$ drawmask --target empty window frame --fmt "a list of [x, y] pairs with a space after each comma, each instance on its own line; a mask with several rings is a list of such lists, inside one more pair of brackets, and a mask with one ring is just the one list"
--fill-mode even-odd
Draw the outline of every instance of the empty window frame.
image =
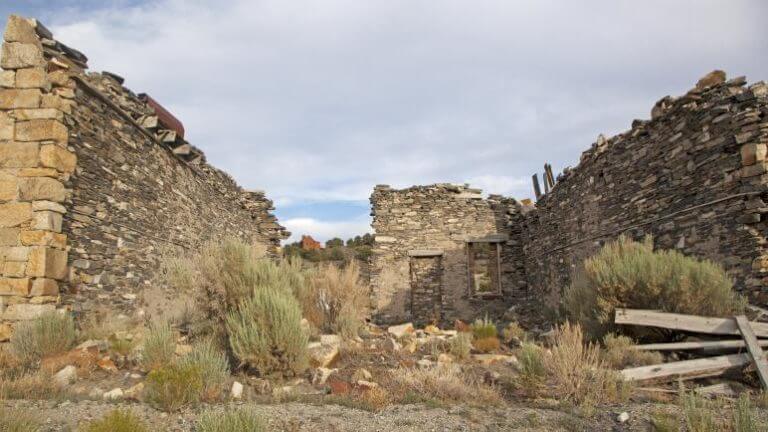
[[468, 270], [468, 282], [470, 295], [474, 297], [490, 297], [494, 298], [500, 296], [502, 292], [501, 287], [501, 244], [502, 240], [495, 237], [490, 238], [471, 240], [467, 242]]

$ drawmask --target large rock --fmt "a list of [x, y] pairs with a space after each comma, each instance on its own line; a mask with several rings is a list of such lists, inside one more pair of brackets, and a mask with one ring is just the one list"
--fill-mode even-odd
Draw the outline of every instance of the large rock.
[[77, 379], [77, 368], [72, 365], [68, 365], [55, 374], [52, 378], [54, 385], [60, 388], [63, 388], [68, 386]]
[[39, 40], [36, 33], [35, 28], [27, 19], [16, 15], [9, 15], [5, 31], [3, 36], [6, 42], [17, 42], [31, 44], [37, 44]]
[[319, 367], [314, 372], [312, 378], [312, 385], [316, 386], [320, 386], [325, 384], [330, 376], [339, 370], [334, 368], [334, 369]]
[[415, 331], [414, 327], [412, 323], [406, 323], [402, 324], [388, 327], [387, 332], [397, 338], [402, 338], [403, 336], [413, 334]]
[[309, 354], [311, 365], [314, 367], [320, 367], [327, 368], [333, 364], [338, 359], [340, 352], [340, 345], [330, 344], [324, 344], [320, 342], [314, 342], [309, 344], [307, 348]]
[[5, 42], [2, 47], [2, 56], [0, 59], [0, 66], [4, 69], [19, 69], [23, 68], [44, 66], [45, 62], [42, 50], [39, 44], [35, 44], [14, 42]]
[[58, 180], [46, 177], [33, 177], [21, 179], [19, 183], [19, 193], [20, 199], [25, 201], [42, 200], [47, 200], [57, 202], [63, 202], [66, 196], [66, 190], [63, 184]]
[[32, 247], [27, 265], [27, 275], [34, 277], [45, 277], [60, 280], [64, 279], [67, 273], [67, 252], [62, 250], [46, 247]]
[[56, 120], [50, 119], [40, 119], [36, 120], [16, 122], [16, 139], [19, 141], [54, 141], [61, 144], [66, 144], [68, 140], [68, 129], [64, 124]]
[[231, 399], [236, 400], [242, 399], [244, 387], [239, 381], [234, 381], [232, 385], [230, 395]]
[[726, 80], [726, 73], [721, 70], [714, 70], [703, 77], [698, 81], [695, 88], [698, 90], [702, 90], [710, 87], [724, 83]]
[[45, 167], [55, 168], [58, 171], [66, 173], [70, 173], [74, 171], [77, 159], [75, 154], [57, 145], [43, 145], [40, 150], [40, 158], [41, 164]]

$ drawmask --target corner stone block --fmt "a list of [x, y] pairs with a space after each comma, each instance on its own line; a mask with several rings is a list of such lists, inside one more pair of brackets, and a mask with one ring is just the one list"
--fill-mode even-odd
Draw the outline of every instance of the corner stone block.
[[55, 311], [55, 305], [51, 304], [27, 304], [21, 303], [19, 304], [13, 304], [8, 306], [4, 312], [0, 315], [0, 319], [12, 321], [18, 321], [31, 320], [36, 318], [43, 314]]
[[30, 203], [7, 203], [3, 204], [0, 204], [0, 227], [10, 228], [18, 226], [30, 220], [33, 216]]
[[2, 56], [0, 60], [0, 66], [4, 69], [20, 69], [30, 67], [35, 67], [44, 66], [45, 62], [43, 55], [42, 47], [38, 44], [11, 42], [5, 42], [2, 47]]
[[29, 260], [27, 264], [27, 275], [31, 277], [45, 277], [60, 280], [64, 279], [67, 273], [67, 252], [47, 247], [33, 247], [30, 253]]
[[15, 71], [0, 71], [0, 88], [15, 88]]
[[62, 144], [66, 144], [68, 140], [68, 129], [63, 123], [50, 119], [40, 119], [21, 122], [16, 122], [16, 141], [44, 141], [48, 140], [55, 141]]
[[15, 87], [21, 89], [45, 89], [46, 91], [50, 89], [51, 85], [47, 78], [47, 72], [42, 68], [26, 68], [24, 69], [20, 69], [16, 71], [15, 82]]
[[[0, 296], [26, 296], [29, 294], [30, 286], [30, 278], [8, 278], [2, 277], [0, 280]], [[9, 308], [13, 306], [12, 304]]]
[[[59, 249], [65, 249], [67, 238], [65, 234], [48, 231], [36, 230], [22, 230], [19, 235], [18, 230], [16, 235], [21, 244], [25, 246], [50, 246]], [[0, 231], [0, 236], [2, 235], [2, 231]], [[9, 240], [13, 239], [11, 236]]]
[[76, 154], [56, 145], [43, 145], [40, 151], [40, 158], [42, 166], [47, 167], [54, 168], [59, 171], [65, 173], [73, 173], [75, 168], [77, 159]]
[[8, 42], [18, 42], [31, 44], [35, 44], [39, 42], [34, 26], [25, 18], [15, 15], [10, 15], [8, 19], [4, 35], [4, 40]]
[[4, 112], [0, 112], [0, 141], [12, 141], [14, 137], [14, 127], [15, 123], [14, 119], [9, 116]]
[[59, 289], [57, 281], [52, 279], [44, 278], [36, 278], [32, 283], [32, 287], [30, 292], [30, 296], [55, 296], [59, 294]]
[[39, 154], [39, 147], [38, 143], [13, 142], [0, 142], [0, 168], [19, 168], [36, 167], [38, 162]]
[[26, 201], [45, 200], [57, 202], [63, 202], [66, 196], [66, 190], [63, 184], [58, 180], [46, 177], [30, 177], [28, 178], [23, 178], [19, 180], [19, 200]]
[[34, 216], [31, 228], [34, 230], [51, 231], [57, 233], [61, 232], [62, 226], [62, 220], [63, 218], [61, 213], [50, 211], [40, 211], [38, 212], [34, 212]]
[[0, 89], [0, 109], [39, 108], [42, 102], [42, 92], [38, 89]]

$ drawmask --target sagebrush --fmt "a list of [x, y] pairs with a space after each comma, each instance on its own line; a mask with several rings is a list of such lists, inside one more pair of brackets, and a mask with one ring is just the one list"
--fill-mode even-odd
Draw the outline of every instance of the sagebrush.
[[266, 422], [257, 414], [253, 411], [245, 408], [222, 411], [221, 412], [209, 411], [202, 414], [196, 429], [199, 432], [261, 432], [267, 430]]
[[662, 363], [664, 358], [662, 354], [656, 351], [642, 351], [635, 348], [635, 344], [630, 337], [612, 334], [607, 334], [603, 340], [603, 346], [602, 357], [606, 364], [613, 369], [624, 369], [630, 367], [635, 367]]
[[30, 413], [25, 411], [15, 410], [0, 407], [0, 432], [38, 432], [42, 430], [40, 422]]
[[129, 411], [117, 409], [112, 411], [100, 419], [92, 421], [82, 426], [79, 430], [83, 432], [148, 432], [149, 429], [146, 426], [139, 418]]
[[229, 366], [225, 353], [215, 346], [214, 342], [209, 339], [205, 339], [194, 344], [191, 352], [180, 359], [178, 363], [181, 368], [199, 371], [203, 384], [201, 391], [201, 397], [203, 401], [212, 402], [218, 399], [221, 395], [224, 385], [229, 377], [230, 373]]
[[13, 352], [23, 361], [29, 363], [36, 362], [47, 356], [66, 352], [74, 345], [76, 338], [76, 332], [73, 318], [67, 313], [47, 312], [32, 320], [22, 322], [16, 326], [10, 341]]
[[400, 368], [390, 371], [388, 380], [385, 384], [393, 397], [402, 399], [415, 395], [422, 399], [433, 399], [448, 402], [455, 402], [482, 405], [498, 405], [502, 399], [501, 395], [497, 388], [473, 380], [464, 374], [452, 364], [427, 369]]
[[202, 374], [199, 368], [187, 365], [171, 364], [154, 370], [149, 373], [145, 382], [144, 395], [146, 401], [155, 408], [168, 412], [174, 412], [186, 406], [197, 404], [201, 398], [204, 385]]
[[615, 309], [621, 307], [659, 310], [669, 312], [709, 316], [732, 316], [742, 311], [745, 305], [744, 299], [733, 291], [732, 282], [721, 266], [711, 261], [694, 259], [674, 250], [653, 251], [653, 241], [649, 236], [642, 242], [636, 242], [621, 235], [617, 240], [606, 244], [596, 255], [584, 261], [583, 271], [577, 274], [572, 285], [566, 291], [563, 305], [569, 319], [579, 323], [592, 338], [599, 338], [614, 329], [613, 321]]
[[145, 335], [142, 354], [142, 364], [146, 370], [151, 370], [160, 368], [169, 364], [173, 361], [176, 347], [176, 336], [172, 328], [168, 323], [163, 322], [151, 325]]

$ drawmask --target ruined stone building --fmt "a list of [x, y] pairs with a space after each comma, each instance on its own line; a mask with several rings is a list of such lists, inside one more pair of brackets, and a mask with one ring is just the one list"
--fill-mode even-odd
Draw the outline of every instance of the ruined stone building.
[[87, 73], [87, 59], [83, 54], [55, 40], [50, 32], [37, 21], [11, 16], [5, 31], [0, 62], [0, 297], [0, 341], [7, 339], [15, 322], [63, 305], [77, 312], [97, 307], [119, 310], [133, 310], [156, 273], [164, 250], [193, 250], [210, 238], [231, 236], [262, 245], [273, 251], [288, 234], [271, 213], [272, 204], [262, 193], [243, 190], [228, 175], [207, 164], [202, 153], [183, 139], [183, 125], [147, 95], [138, 96], [124, 86], [121, 77], [110, 73]]
[[700, 81], [695, 88], [679, 98], [665, 97], [653, 107], [650, 120], [635, 120], [630, 130], [609, 139], [602, 138], [582, 155], [579, 165], [560, 174], [554, 187], [532, 207], [496, 196], [484, 198], [477, 189], [441, 184], [397, 190], [377, 185], [371, 197], [375, 242], [372, 269], [373, 303], [377, 317], [383, 321], [444, 321], [456, 318], [470, 319], [499, 308], [513, 305], [521, 298], [541, 300], [544, 305], [555, 306], [581, 262], [609, 240], [623, 233], [637, 239], [652, 234], [657, 248], [676, 249], [688, 255], [710, 259], [722, 264], [739, 289], [754, 303], [768, 306], [768, 203], [768, 163], [765, 156], [768, 143], [768, 86], [763, 82], [747, 85], [744, 77], [726, 81], [723, 73], [712, 73]]

